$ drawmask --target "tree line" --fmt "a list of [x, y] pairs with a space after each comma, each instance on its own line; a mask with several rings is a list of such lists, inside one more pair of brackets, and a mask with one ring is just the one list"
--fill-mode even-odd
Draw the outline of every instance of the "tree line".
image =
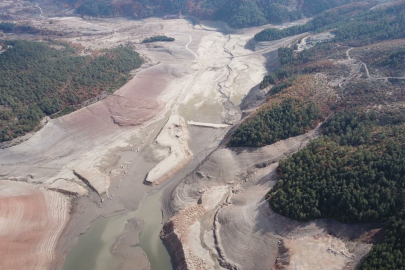
[[330, 218], [345, 222], [367, 222], [378, 221], [386, 223], [385, 241], [381, 244], [375, 245], [360, 269], [403, 269], [405, 252], [405, 220], [403, 215], [405, 207], [405, 118], [402, 112], [388, 113], [380, 112], [342, 111], [329, 118], [323, 126], [322, 136], [311, 142], [306, 147], [290, 157], [281, 161], [278, 168], [280, 179], [276, 185], [268, 194], [270, 206], [277, 212], [285, 216], [299, 220], [310, 220], [320, 218]]
[[297, 99], [287, 99], [280, 104], [269, 107], [263, 107], [254, 115], [244, 122], [236, 129], [227, 145], [232, 147], [241, 146], [259, 147], [271, 144], [280, 140], [305, 133], [305, 132], [314, 127], [320, 120], [322, 116], [318, 107], [314, 103], [306, 104]]
[[149, 38], [145, 38], [141, 43], [150, 43], [162, 41], [165, 42], [173, 42], [175, 39], [171, 37], [168, 37], [164, 35], [157, 35], [159, 36], [154, 36]]
[[370, 10], [362, 5], [350, 5], [327, 11], [315, 16], [314, 19], [303, 25], [299, 25], [281, 29], [270, 28], [262, 31], [255, 35], [254, 39], [257, 41], [268, 41], [275, 40], [311, 31], [314, 32], [321, 32], [334, 29], [332, 32], [336, 35], [334, 40], [347, 42], [353, 45], [363, 45], [382, 40], [400, 38], [405, 37], [405, 16], [404, 12], [405, 8], [404, 2], [382, 9], [378, 9]]
[[122, 46], [109, 50], [102, 51], [99, 56], [78, 56], [68, 44], [59, 44], [65, 48], [61, 50], [54, 49], [44, 42], [32, 42], [20, 40], [13, 41], [0, 41], [3, 44], [12, 46], [0, 55], [2, 66], [0, 70], [0, 106], [0, 141], [7, 141], [33, 130], [39, 123], [40, 119], [46, 115], [53, 115], [62, 112], [66, 113], [72, 111], [84, 101], [97, 96], [103, 91], [115, 91], [110, 87], [122, 85], [129, 77], [129, 72], [139, 67], [143, 62], [140, 56], [129, 47]]
[[[266, 24], [267, 23], [279, 23], [299, 19], [304, 16], [312, 16], [328, 9], [353, 2], [353, 0], [305, 0], [298, 4], [294, 1], [290, 0], [170, 0], [166, 1], [154, 0], [110, 1], [112, 0], [87, 0], [83, 1], [73, 0], [60, 0], [64, 2], [77, 7], [77, 13], [90, 16], [111, 16], [118, 15], [131, 16], [138, 19], [154, 16], [160, 16], [166, 14], [177, 14], [180, 12], [195, 16], [201, 19], [221, 20], [226, 22], [231, 26], [237, 28]], [[294, 4], [296, 8], [290, 8]]]

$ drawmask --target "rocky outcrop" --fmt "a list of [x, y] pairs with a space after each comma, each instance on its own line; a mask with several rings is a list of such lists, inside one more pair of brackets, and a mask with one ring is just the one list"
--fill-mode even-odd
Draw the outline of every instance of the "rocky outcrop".
[[[217, 255], [213, 254], [211, 249], [215, 249], [206, 245], [206, 224], [209, 223], [216, 207], [222, 203], [229, 191], [228, 187], [224, 186], [219, 186], [213, 188], [204, 190], [196, 205], [189, 206], [181, 211], [165, 224], [161, 233], [161, 237], [167, 245], [172, 255], [173, 260], [177, 270], [190, 269], [196, 269], [207, 270], [216, 269], [223, 264], [216, 261]], [[210, 242], [215, 242], [212, 237]], [[236, 268], [227, 268], [230, 269], [238, 269]]]
[[174, 224], [172, 220], [169, 221], [164, 224], [160, 237], [165, 243], [171, 255], [171, 257], [175, 266], [176, 266], [176, 270], [184, 270], [188, 269], [183, 248], [183, 246], [179, 238], [174, 229]]

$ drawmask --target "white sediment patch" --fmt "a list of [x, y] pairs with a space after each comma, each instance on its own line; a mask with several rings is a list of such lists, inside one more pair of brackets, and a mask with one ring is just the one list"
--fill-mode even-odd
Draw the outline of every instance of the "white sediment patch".
[[311, 269], [315, 270], [328, 269], [334, 270], [345, 269], [345, 266], [350, 265], [350, 263], [353, 259], [354, 255], [348, 249], [345, 243], [341, 239], [328, 235], [321, 235], [317, 236], [298, 237], [290, 240], [285, 240], [286, 247], [290, 249], [291, 256], [289, 269]]
[[192, 156], [192, 152], [189, 150], [188, 145], [189, 136], [187, 127], [184, 119], [178, 115], [175, 114], [170, 117], [168, 121], [154, 142], [162, 147], [169, 147], [169, 155], [155, 166], [148, 174], [145, 180], [151, 184], [157, 184], [161, 183], [180, 169], [189, 161]]

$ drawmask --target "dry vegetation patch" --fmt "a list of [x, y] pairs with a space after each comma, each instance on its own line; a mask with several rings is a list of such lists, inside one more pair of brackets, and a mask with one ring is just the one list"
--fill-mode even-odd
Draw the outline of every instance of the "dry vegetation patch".
[[363, 62], [368, 66], [370, 73], [371, 77], [405, 77], [405, 39], [397, 39], [399, 40], [386, 41], [358, 48], [352, 49], [351, 54], [352, 58], [357, 59]]

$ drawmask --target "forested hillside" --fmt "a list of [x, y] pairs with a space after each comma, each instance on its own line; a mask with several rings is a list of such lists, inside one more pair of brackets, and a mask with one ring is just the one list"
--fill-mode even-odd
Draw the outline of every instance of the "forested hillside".
[[402, 115], [372, 112], [366, 113], [345, 111], [334, 115], [324, 125], [322, 133], [324, 136], [310, 143], [307, 147], [280, 163], [278, 168], [281, 178], [274, 189], [272, 189], [270, 202], [273, 209], [282, 214], [295, 219], [304, 220], [327, 217], [332, 218], [345, 222], [364, 222], [385, 220], [393, 216], [404, 207], [405, 199], [405, 147], [404, 143], [405, 119]]
[[247, 121], [241, 124], [232, 136], [232, 137], [228, 144], [230, 146], [249, 146], [258, 147], [268, 145], [283, 139], [302, 134], [315, 127], [318, 122], [322, 119], [322, 115], [319, 109], [314, 103], [306, 104], [299, 100], [295, 99], [287, 99], [280, 104], [272, 107], [265, 107]]
[[101, 51], [98, 57], [88, 56], [78, 56], [68, 44], [52, 44], [24, 41], [0, 41], [0, 45], [8, 49], [0, 55], [0, 62], [2, 67], [0, 71], [0, 142], [9, 140], [33, 130], [45, 115], [62, 114], [73, 110], [84, 101], [97, 96], [103, 91], [111, 91], [126, 82], [130, 71], [140, 67], [143, 61], [138, 54], [128, 47], [118, 47], [111, 50]]
[[328, 9], [353, 2], [358, 0], [302, 0], [298, 1], [288, 0], [172, 0], [168, 1], [152, 0], [136, 0], [128, 1], [106, 0], [58, 0], [77, 8], [77, 12], [82, 15], [97, 16], [111, 16], [118, 15], [131, 16], [135, 18], [144, 18], [154, 16], [161, 16], [165, 14], [177, 14], [181, 13], [195, 16], [201, 19], [209, 19], [225, 21], [231, 26], [237, 28], [266, 24], [267, 23], [280, 23], [302, 18], [304, 16], [312, 16]]
[[265, 76], [259, 87], [263, 89], [273, 84], [267, 95], [268, 99], [265, 105], [260, 108], [252, 115], [247, 118], [233, 133], [228, 145], [233, 147], [240, 146], [248, 146], [259, 147], [271, 144], [280, 140], [295, 136], [300, 135], [315, 127], [318, 123], [326, 118], [330, 112], [330, 108], [334, 102], [334, 97], [324, 93], [325, 89], [323, 85], [314, 85], [314, 77], [305, 75], [326, 66], [324, 63], [315, 65], [305, 65], [330, 49], [328, 44], [320, 44], [319, 46], [297, 53], [295, 53], [293, 48], [280, 48], [278, 51], [282, 66], [276, 71]]
[[17, 24], [9, 22], [1, 22], [0, 20], [0, 31], [6, 33], [11, 33], [18, 34], [22, 33], [33, 34], [56, 35], [60, 34], [58, 32], [52, 31], [44, 29], [38, 29], [30, 25], [22, 23], [23, 24]]
[[271, 191], [268, 196], [272, 208], [281, 214], [299, 220], [309, 220], [319, 218], [331, 218], [345, 222], [368, 222], [375, 221], [388, 222], [384, 243], [375, 246], [363, 265], [361, 269], [403, 269], [403, 257], [405, 253], [405, 228], [403, 214], [405, 203], [405, 112], [374, 112], [344, 111], [333, 116], [324, 125], [323, 136], [311, 142], [308, 146], [292, 156], [280, 162], [278, 170], [281, 177], [276, 186]]
[[316, 32], [320, 32], [332, 29], [336, 40], [351, 43], [355, 40], [354, 45], [368, 44], [377, 41], [405, 37], [404, 29], [405, 17], [405, 3], [402, 1], [384, 9], [379, 9], [369, 10], [372, 5], [368, 3], [352, 4], [321, 13], [312, 20], [303, 25], [295, 26], [279, 30], [274, 28], [266, 29], [255, 35], [255, 41], [270, 41], [311, 31]]
[[[228, 146], [262, 146], [273, 142], [273, 138], [283, 138], [278, 134], [284, 134], [288, 137], [305, 132], [295, 127], [308, 123], [291, 121], [296, 115], [285, 109], [282, 116], [268, 109], [269, 104], [288, 102], [290, 97], [302, 97], [302, 102], [316, 106], [321, 113], [320, 119], [327, 119], [321, 127], [321, 136], [290, 157], [280, 162], [278, 169], [280, 180], [267, 196], [273, 210], [285, 216], [299, 220], [311, 220], [321, 218], [335, 219], [347, 223], [379, 222], [384, 239], [376, 244], [363, 263], [360, 269], [405, 269], [405, 214], [405, 109], [404, 51], [405, 39], [405, 1], [398, 1], [379, 9], [370, 10], [370, 4], [352, 4], [327, 11], [318, 15], [309, 23], [280, 30], [268, 29], [256, 35], [256, 40], [273, 40], [306, 32], [316, 32], [333, 31], [335, 38], [299, 49], [300, 39], [290, 46], [278, 50], [281, 67], [263, 78], [259, 88], [268, 90], [266, 103], [242, 123], [234, 132]], [[323, 98], [328, 94], [337, 98], [328, 103]]]

